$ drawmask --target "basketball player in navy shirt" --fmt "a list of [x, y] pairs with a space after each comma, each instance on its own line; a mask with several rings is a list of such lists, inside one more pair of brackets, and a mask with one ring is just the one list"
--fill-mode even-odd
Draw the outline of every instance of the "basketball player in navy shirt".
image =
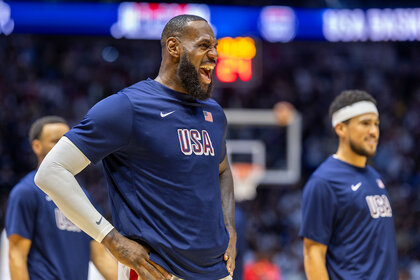
[[337, 152], [320, 165], [312, 175], [304, 188], [302, 206], [302, 223], [299, 235], [304, 238], [304, 264], [306, 274], [309, 280], [336, 279], [387, 279], [394, 280], [398, 279], [396, 239], [391, 205], [389, 197], [384, 184], [380, 176], [373, 168], [366, 164], [368, 158], [375, 154], [379, 136], [379, 117], [375, 99], [364, 91], [354, 90], [349, 90], [341, 93], [333, 102], [330, 107], [330, 113], [333, 128], [339, 139], [339, 146]]
[[[105, 247], [92, 239], [66, 218], [50, 198], [33, 183], [36, 170], [26, 175], [12, 190], [9, 197], [6, 214], [6, 230], [9, 241], [9, 262], [11, 279], [61, 279], [78, 280], [87, 279], [90, 258], [98, 269], [106, 279], [115, 279], [117, 272], [117, 264], [110, 254], [106, 251]], [[69, 128], [63, 118], [55, 116], [48, 116], [39, 119], [32, 124], [30, 131], [30, 141], [38, 160], [38, 165], [42, 162], [45, 156]]]
[[[217, 41], [209, 24], [200, 16], [182, 15], [169, 20], [161, 34], [162, 60], [158, 78], [141, 81], [97, 103], [79, 124], [70, 130], [46, 157], [35, 178], [35, 183], [53, 199], [66, 216], [98, 242], [102, 242], [119, 261], [119, 279], [168, 279], [205, 280], [230, 279], [235, 267], [236, 245], [236, 235], [234, 217], [233, 181], [226, 154], [225, 140], [227, 122], [222, 108], [210, 97], [212, 88], [212, 74], [217, 61]], [[107, 180], [114, 225], [105, 220], [87, 200], [73, 176], [90, 164], [102, 160]]]

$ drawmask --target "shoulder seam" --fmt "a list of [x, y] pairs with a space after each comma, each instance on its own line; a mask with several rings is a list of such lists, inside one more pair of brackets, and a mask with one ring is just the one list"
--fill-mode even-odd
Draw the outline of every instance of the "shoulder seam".
[[325, 178], [315, 174], [312, 174], [311, 178], [315, 178], [323, 181], [327, 183], [328, 183], [328, 180]]
[[125, 144], [129, 144], [131, 141], [133, 133], [134, 127], [134, 107], [130, 99], [127, 95], [127, 94], [121, 91], [120, 93], [124, 95], [129, 103], [131, 108], [131, 119], [132, 117], [131, 122], [132, 122], [131, 125], [130, 133], [128, 138], [128, 142]]
[[[320, 180], [328, 185], [330, 185], [329, 181], [325, 178], [321, 177], [317, 175], [312, 175], [312, 178], [316, 178], [316, 179]], [[331, 188], [332, 187], [328, 187], [329, 190], [333, 193], [335, 202], [336, 203], [338, 202], [337, 195]]]

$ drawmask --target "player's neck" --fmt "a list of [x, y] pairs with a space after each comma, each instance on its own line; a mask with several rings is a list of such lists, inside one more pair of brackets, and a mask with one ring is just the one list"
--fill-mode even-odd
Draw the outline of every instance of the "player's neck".
[[361, 167], [362, 168], [366, 166], [367, 158], [366, 156], [362, 156], [358, 154], [357, 154], [347, 145], [340, 145], [337, 151], [334, 156], [336, 158], [347, 163], [348, 163], [357, 167]]
[[158, 75], [154, 80], [171, 89], [179, 92], [186, 93], [185, 89], [184, 88], [181, 84], [181, 82], [177, 76], [176, 74], [172, 74], [167, 71], [164, 71], [161, 69]]
[[46, 156], [37, 156], [38, 164], [37, 165], [37, 169], [38, 169], [42, 162], [45, 157]]

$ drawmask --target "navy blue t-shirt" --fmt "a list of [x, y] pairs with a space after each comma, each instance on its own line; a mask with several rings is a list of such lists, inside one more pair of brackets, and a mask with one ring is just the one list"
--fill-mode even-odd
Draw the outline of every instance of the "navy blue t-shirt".
[[392, 211], [388, 194], [378, 173], [371, 167], [359, 168], [337, 159], [331, 156], [314, 172], [304, 188], [302, 206], [302, 223], [299, 235], [328, 246], [326, 258], [327, 268], [330, 279], [398, 279], [396, 239]]
[[9, 196], [6, 214], [6, 229], [7, 235], [16, 234], [27, 239], [32, 240], [27, 262], [30, 279], [54, 280], [59, 279], [79, 280], [88, 278], [88, 272], [90, 256], [90, 244], [91, 238], [66, 218], [49, 197], [35, 185], [34, 178], [36, 171], [32, 171], [21, 180], [12, 190]]
[[150, 258], [173, 274], [184, 279], [219, 279], [228, 275], [223, 256], [227, 248], [229, 237], [224, 222], [221, 200], [219, 176], [219, 165], [225, 157], [226, 118], [222, 109], [214, 100], [199, 101], [186, 94], [174, 91], [153, 80], [149, 79], [133, 85], [99, 102], [90, 110], [82, 121], [65, 135], [94, 163], [102, 160], [107, 180], [114, 225], [123, 235], [131, 239], [147, 243], [152, 249]]

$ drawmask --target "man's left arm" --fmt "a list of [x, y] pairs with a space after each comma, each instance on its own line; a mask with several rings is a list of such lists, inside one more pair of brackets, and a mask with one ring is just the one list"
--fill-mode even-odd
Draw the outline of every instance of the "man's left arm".
[[236, 243], [237, 237], [236, 233], [234, 217], [235, 207], [234, 190], [233, 185], [233, 179], [227, 156], [225, 156], [224, 160], [220, 163], [219, 168], [219, 176], [221, 192], [221, 199], [224, 218], [225, 225], [229, 233], [229, 242], [228, 247], [224, 255], [224, 259], [226, 262], [227, 269], [232, 277], [235, 267], [236, 247]]

